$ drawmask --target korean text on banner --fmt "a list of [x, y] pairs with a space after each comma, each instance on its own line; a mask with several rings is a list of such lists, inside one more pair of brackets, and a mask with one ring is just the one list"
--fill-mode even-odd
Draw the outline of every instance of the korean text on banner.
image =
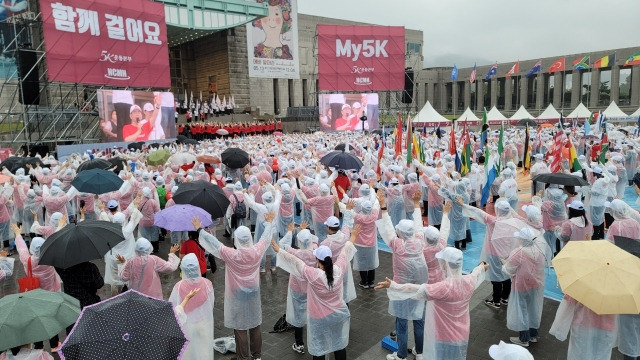
[[147, 87], [170, 88], [170, 79], [167, 37], [164, 4], [148, 0], [97, 0], [93, 1], [73, 0], [40, 0], [47, 57], [46, 56], [49, 81], [105, 85], [124, 87]]
[[318, 39], [318, 60], [319, 90], [364, 92], [371, 91], [402, 90], [404, 86], [405, 52], [405, 27], [317, 25]]

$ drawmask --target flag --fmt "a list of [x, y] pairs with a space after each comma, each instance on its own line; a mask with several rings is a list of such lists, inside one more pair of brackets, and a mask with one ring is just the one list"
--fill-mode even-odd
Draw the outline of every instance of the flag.
[[607, 119], [605, 115], [604, 114], [600, 114], [599, 119], [599, 123], [600, 129], [599, 129], [601, 132], [606, 134], [607, 132]]
[[496, 75], [497, 73], [497, 64], [494, 64], [490, 69], [486, 76], [485, 77], [484, 81], [489, 81], [492, 75]]
[[457, 152], [455, 141], [455, 135], [454, 128], [453, 124], [452, 124], [450, 136], [449, 149], [449, 153], [452, 155], [456, 154]]
[[410, 166], [413, 160], [413, 151], [412, 153], [413, 138], [412, 123], [411, 118], [409, 115], [407, 122], [406, 146], [407, 154], [407, 167], [411, 167]]
[[549, 73], [553, 73], [559, 71], [564, 71], [565, 69], [565, 58], [564, 57], [557, 59], [549, 68]]
[[475, 81], [476, 77], [476, 66], [474, 63], [474, 67], [472, 71], [470, 76], [470, 80], [469, 80], [472, 85]]
[[585, 120], [584, 127], [584, 135], [586, 135], [590, 134], [591, 129], [590, 131], [591, 122], [593, 117], [593, 113], [592, 112], [589, 118]]
[[[587, 56], [577, 59], [573, 62], [574, 68], [577, 71], [589, 69], [590, 67], [590, 56]], [[594, 68], [596, 64], [597, 63], [594, 63]]]
[[601, 143], [601, 152], [599, 156], [599, 163], [604, 164], [606, 163], [606, 153], [608, 152], [609, 146], [608, 133], [607, 135], [606, 131], [602, 134]]
[[[626, 59], [624, 66], [640, 65], [640, 52], [637, 52]], [[474, 68], [475, 70], [475, 65]]]
[[529, 140], [530, 142], [529, 127], [527, 124], [525, 131], [525, 142], [524, 146], [523, 163], [523, 173], [526, 174], [529, 172], [531, 166], [530, 163], [531, 154]]
[[423, 165], [426, 161], [426, 157], [424, 151], [424, 142], [421, 140], [419, 141], [420, 145], [420, 161]]
[[421, 149], [419, 145], [418, 138], [418, 134], [415, 134], [414, 132], [412, 139], [413, 143], [412, 148], [412, 155], [414, 159], [417, 159], [422, 162], [421, 158], [418, 156], [420, 155], [419, 152]]
[[561, 113], [560, 116], [558, 124], [558, 128], [561, 132], [564, 128], [563, 121], [563, 117]]
[[557, 131], [554, 138], [555, 142], [554, 149], [552, 153], [553, 157], [553, 160], [550, 167], [550, 171], [553, 173], [561, 172], [561, 165], [562, 145], [564, 133], [561, 131]]
[[454, 63], [454, 66], [451, 73], [451, 78], [454, 83], [457, 80], [458, 76], [458, 70], [456, 65]]
[[511, 75], [519, 73], [519, 61], [517, 61], [507, 73], [506, 76], [506, 78], [510, 78]]
[[541, 61], [538, 61], [526, 75], [525, 73], [525, 77], [528, 78], [541, 71]]
[[399, 111], [397, 115], [398, 117], [398, 121], [396, 130], [395, 143], [395, 157], [397, 157], [401, 155], [402, 149], [401, 144], [402, 146], [402, 118], [400, 113]]
[[490, 153], [489, 154], [489, 149], [488, 145], [485, 149], [485, 162], [486, 182], [482, 190], [481, 203], [481, 207], [486, 206], [490, 195], [490, 190], [491, 186], [498, 175], [494, 162], [494, 159], [489, 157]]
[[[483, 110], [482, 126], [481, 131], [481, 148], [484, 148], [486, 144], [488, 132], [490, 128], [489, 127], [487, 117], [486, 106]], [[485, 161], [487, 160], [486, 158]]]
[[380, 163], [381, 165], [381, 160], [384, 154], [385, 143], [384, 139], [385, 138], [381, 139], [381, 145], [378, 152], [378, 160], [376, 172], [379, 175], [381, 175], [381, 168]]
[[498, 145], [498, 165], [496, 171], [497, 171], [497, 175], [499, 175], [501, 167], [501, 163], [502, 155], [504, 151], [504, 125], [505, 124], [501, 123]]
[[461, 176], [465, 176], [470, 171], [471, 167], [471, 162], [470, 158], [471, 154], [471, 148], [468, 130], [465, 123], [465, 130], [463, 134], [463, 138], [464, 138], [463, 142], [462, 155], [462, 164], [460, 172]]
[[596, 69], [609, 67], [615, 64], [615, 54], [611, 54], [611, 55], [606, 56], [599, 59], [594, 62], [593, 67]]
[[566, 145], [569, 149], [570, 157], [569, 162], [571, 170], [571, 172], [575, 172], [581, 170], [582, 170], [582, 168], [578, 160], [577, 153], [575, 148], [570, 139], [569, 140]]

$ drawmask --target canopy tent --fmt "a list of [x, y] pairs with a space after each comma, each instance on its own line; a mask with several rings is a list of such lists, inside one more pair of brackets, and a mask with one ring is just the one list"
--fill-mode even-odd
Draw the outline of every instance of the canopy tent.
[[474, 121], [480, 121], [480, 120], [473, 112], [468, 106], [466, 109], [456, 121], [456, 123], [463, 121], [471, 122]]
[[412, 122], [414, 124], [437, 123], [443, 122], [450, 123], [452, 122], [446, 118], [438, 113], [432, 106], [428, 100], [423, 108], [419, 112], [413, 119]]
[[635, 111], [635, 112], [628, 116], [631, 118], [634, 119], [640, 119], [640, 107], [639, 109]]
[[591, 111], [581, 102], [570, 114], [565, 117], [565, 118], [570, 119], [576, 119], [589, 118], [591, 115]]
[[494, 106], [487, 114], [487, 120], [489, 121], [493, 120], [494, 121], [499, 120], [497, 121], [509, 120]]
[[535, 119], [540, 120], [557, 120], [560, 118], [561, 114], [556, 110], [552, 104], [548, 104], [550, 105]]
[[518, 121], [524, 119], [534, 119], [535, 117], [530, 114], [525, 108], [522, 104], [519, 109], [508, 119], [510, 120], [514, 120]]
[[615, 120], [622, 121], [626, 120], [630, 117], [620, 109], [617, 105], [615, 101], [612, 101], [611, 103], [602, 113], [606, 116], [607, 120]]

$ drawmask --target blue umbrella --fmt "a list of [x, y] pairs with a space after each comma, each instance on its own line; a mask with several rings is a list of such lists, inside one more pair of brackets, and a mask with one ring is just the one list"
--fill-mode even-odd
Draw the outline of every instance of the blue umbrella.
[[154, 225], [170, 231], [194, 231], [192, 220], [193, 217], [198, 217], [203, 227], [207, 227], [213, 224], [210, 213], [199, 207], [187, 204], [176, 204], [176, 205], [166, 208], [154, 215]]
[[79, 192], [95, 194], [102, 194], [119, 190], [123, 183], [123, 180], [118, 177], [114, 172], [100, 169], [95, 167], [94, 169], [86, 170], [79, 173], [75, 179], [71, 183]]

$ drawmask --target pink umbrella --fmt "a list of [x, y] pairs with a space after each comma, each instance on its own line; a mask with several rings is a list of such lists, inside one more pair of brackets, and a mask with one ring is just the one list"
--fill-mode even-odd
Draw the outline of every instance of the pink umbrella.
[[284, 134], [280, 131], [275, 131], [273, 134], [276, 136], [281, 136]]
[[229, 134], [230, 133], [226, 130], [224, 129], [220, 129], [216, 131], [216, 134], [224, 136]]

